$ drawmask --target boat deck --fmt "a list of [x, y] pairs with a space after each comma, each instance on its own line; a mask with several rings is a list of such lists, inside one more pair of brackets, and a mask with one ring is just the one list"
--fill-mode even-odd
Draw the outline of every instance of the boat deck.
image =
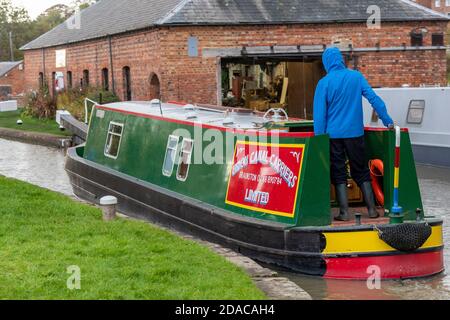
[[[353, 226], [356, 222], [355, 218], [355, 214], [358, 213], [362, 214], [361, 225], [374, 225], [389, 224], [389, 218], [384, 216], [383, 209], [378, 208], [378, 210], [380, 217], [376, 219], [369, 219], [367, 208], [363, 207], [351, 207], [349, 210], [350, 216], [350, 220], [347, 222], [333, 221], [332, 226], [337, 227]], [[332, 213], [333, 217], [339, 214], [339, 208], [333, 208]]]

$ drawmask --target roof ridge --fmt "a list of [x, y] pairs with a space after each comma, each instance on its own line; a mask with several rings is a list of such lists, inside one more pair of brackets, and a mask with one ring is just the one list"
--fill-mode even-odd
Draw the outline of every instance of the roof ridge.
[[450, 18], [448, 16], [444, 14], [429, 8], [422, 5], [416, 2], [409, 0], [400, 0], [400, 1], [410, 5], [427, 12], [434, 15], [438, 16], [448, 19]]
[[179, 3], [163, 17], [156, 22], [157, 25], [161, 25], [166, 23], [171, 18], [187, 5], [188, 1], [189, 2], [194, 0], [181, 0], [180, 3]]

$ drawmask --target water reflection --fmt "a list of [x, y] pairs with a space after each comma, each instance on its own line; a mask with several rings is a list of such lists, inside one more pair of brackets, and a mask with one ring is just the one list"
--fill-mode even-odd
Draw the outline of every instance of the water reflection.
[[69, 179], [64, 169], [65, 155], [63, 151], [45, 147], [26, 144], [18, 142], [9, 141], [0, 139], [0, 174], [12, 178], [24, 181], [55, 191], [68, 195], [73, 195], [72, 189], [69, 182]]

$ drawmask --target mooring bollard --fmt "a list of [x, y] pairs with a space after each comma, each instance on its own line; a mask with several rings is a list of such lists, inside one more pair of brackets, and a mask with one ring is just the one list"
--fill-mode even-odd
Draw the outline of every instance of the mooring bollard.
[[103, 216], [103, 220], [106, 221], [111, 221], [115, 219], [116, 217], [116, 207], [118, 203], [118, 201], [116, 197], [110, 196], [105, 196], [100, 199], [100, 205], [102, 208]]
[[362, 214], [360, 213], [356, 213], [355, 216], [355, 220], [356, 226], [361, 226], [362, 222]]

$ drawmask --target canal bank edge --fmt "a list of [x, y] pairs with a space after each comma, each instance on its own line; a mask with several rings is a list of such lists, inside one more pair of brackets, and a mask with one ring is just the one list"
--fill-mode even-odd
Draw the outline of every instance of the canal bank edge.
[[[306, 300], [312, 300], [312, 297], [302, 288], [292, 281], [285, 277], [281, 277], [278, 273], [262, 266], [253, 260], [234, 251], [217, 244], [212, 243], [173, 229], [161, 225], [148, 222], [148, 221], [136, 219], [119, 213], [118, 217], [122, 219], [127, 219], [141, 221], [151, 224], [159, 228], [175, 234], [184, 239], [196, 242], [208, 248], [217, 254], [225, 258], [230, 262], [244, 270], [250, 277], [260, 290], [264, 292], [269, 300], [291, 300], [295, 301]], [[80, 199], [76, 199], [79, 201], [86, 203], [86, 202]]]
[[32, 132], [16, 130], [12, 129], [0, 128], [0, 138], [26, 143], [38, 145], [55, 148], [64, 149], [69, 147], [72, 145], [72, 141], [69, 137], [59, 136], [49, 134]]

